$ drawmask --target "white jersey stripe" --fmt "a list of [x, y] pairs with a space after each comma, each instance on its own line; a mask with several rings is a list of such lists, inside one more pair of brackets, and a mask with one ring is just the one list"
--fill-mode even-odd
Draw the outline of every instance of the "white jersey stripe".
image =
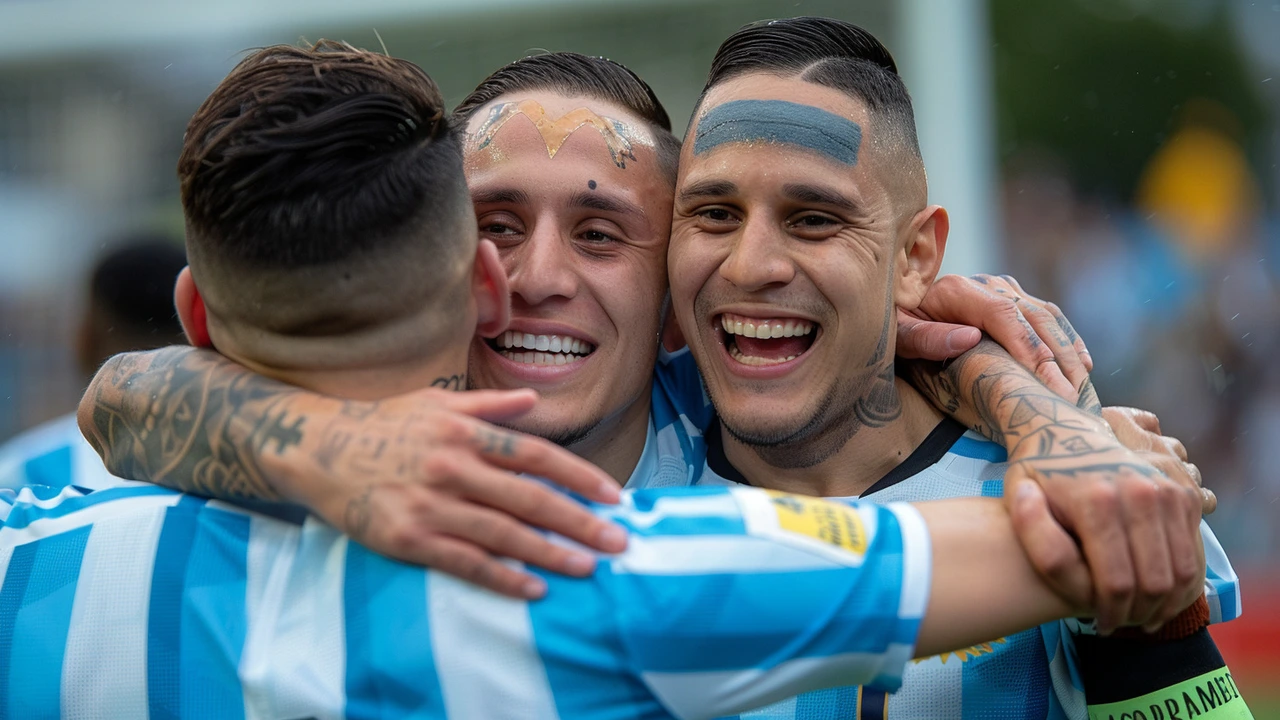
[[287, 584], [294, 561], [299, 528], [285, 523], [266, 520], [260, 516], [252, 516], [246, 563], [246, 635], [239, 666], [239, 674], [244, 690], [245, 720], [265, 720], [279, 715], [274, 706], [270, 680], [274, 671], [273, 642], [277, 619], [286, 601]]
[[88, 539], [67, 638], [67, 651], [62, 673], [63, 718], [101, 718], [105, 706], [121, 717], [146, 718], [148, 714], [147, 679], [147, 624], [152, 569], [165, 512], [164, 508], [153, 508], [107, 518], [95, 524]]
[[620, 574], [668, 575], [696, 575], [714, 573], [771, 572], [830, 569], [831, 561], [803, 547], [780, 544], [776, 539], [737, 535], [711, 535], [706, 537], [688, 536], [656, 537], [631, 536], [626, 554], [611, 558], [609, 562], [614, 572]]
[[313, 715], [320, 720], [337, 720], [342, 717], [346, 701], [345, 680], [346, 630], [344, 626], [343, 599], [344, 573], [348, 541], [330, 526], [310, 517], [300, 530], [298, 546], [289, 574], [288, 588], [308, 588], [307, 593], [292, 593], [281, 597], [282, 604], [268, 651], [272, 680], [269, 691], [274, 700], [274, 717], [292, 718]]
[[488, 720], [555, 720], [558, 716], [546, 673], [536, 648], [527, 603], [483, 590], [450, 576], [432, 575], [428, 584], [428, 610], [437, 670], [448, 716], [459, 718], [484, 718]]

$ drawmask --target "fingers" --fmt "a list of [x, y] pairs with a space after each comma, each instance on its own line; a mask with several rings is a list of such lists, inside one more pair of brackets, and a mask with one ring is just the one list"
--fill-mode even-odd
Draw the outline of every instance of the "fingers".
[[546, 583], [541, 578], [513, 569], [494, 558], [473, 544], [460, 540], [436, 534], [424, 539], [406, 559], [487, 588], [495, 592], [516, 598], [531, 599], [541, 598], [546, 592]]
[[595, 556], [549, 542], [545, 536], [522, 523], [500, 512], [482, 506], [458, 502], [448, 502], [440, 505], [440, 509], [433, 514], [433, 520], [444, 534], [471, 543], [493, 555], [510, 558], [555, 572], [578, 576], [589, 574], [595, 568]]
[[1071, 345], [1087, 372], [1091, 372], [1093, 368], [1093, 360], [1084, 342], [1065, 315], [1057, 305], [1043, 300], [1025, 291], [1016, 279], [1008, 275], [1001, 275], [1000, 279], [1008, 283], [1012, 290], [1024, 299], [1045, 309], [1053, 316], [1063, 336]]
[[1092, 483], [1084, 491], [1084, 502], [1075, 505], [1076, 514], [1070, 520], [1081, 540], [1084, 553], [1092, 572], [1097, 608], [1096, 618], [1100, 634], [1109, 634], [1129, 618], [1135, 591], [1135, 571], [1128, 538], [1124, 534], [1119, 494], [1112, 483]]
[[[516, 477], [480, 463], [464, 470], [467, 480], [463, 493], [466, 498], [495, 509], [533, 526], [542, 528], [603, 552], [620, 552], [626, 548], [627, 535], [622, 528], [597, 516], [576, 501], [531, 479]], [[497, 551], [496, 547], [486, 544], [489, 549]]]
[[[1088, 377], [1088, 371], [1078, 350], [1061, 328], [1058, 318], [1061, 314], [1059, 309], [1056, 316], [1040, 301], [1028, 298], [1019, 298], [1018, 303], [1021, 311], [1028, 322], [1050, 350], [1059, 368], [1074, 390], [1079, 391]], [[1055, 311], [1057, 306], [1052, 306]]]
[[1216, 494], [1211, 490], [1202, 487], [1200, 491], [1201, 493], [1201, 511], [1203, 515], [1211, 514], [1216, 510], [1217, 504]]
[[899, 309], [896, 352], [899, 357], [910, 359], [922, 359], [936, 361], [941, 361], [956, 357], [977, 345], [981, 338], [981, 331], [976, 328], [964, 325], [933, 322], [914, 317]]
[[1013, 527], [1030, 561], [1055, 592], [1077, 608], [1089, 608], [1093, 599], [1093, 588], [1089, 570], [1075, 541], [1053, 516], [1043, 491], [1032, 481], [1024, 480], [1017, 483], [1011, 514]]
[[[1162, 609], [1176, 588], [1170, 544], [1172, 535], [1176, 541], [1185, 533], [1182, 513], [1166, 514], [1170, 507], [1177, 509], [1176, 500], [1170, 501], [1163, 496], [1178, 494], [1181, 489], [1162, 479], [1154, 479], [1134, 473], [1124, 473], [1119, 479], [1124, 521], [1136, 576], [1136, 585], [1133, 602], [1128, 619], [1135, 624], [1158, 627], [1171, 617], [1163, 617]], [[1174, 609], [1174, 614], [1182, 608]]]
[[535, 405], [538, 397], [536, 392], [530, 389], [508, 391], [492, 390], [478, 390], [463, 392], [453, 392], [437, 390], [423, 391], [430, 394], [430, 400], [452, 411], [490, 422], [500, 422], [510, 420], [525, 414]]
[[542, 439], [475, 421], [470, 428], [460, 429], [460, 432], [469, 432], [472, 444], [484, 460], [504, 469], [535, 475], [596, 502], [615, 504], [620, 499], [618, 483], [604, 471], [568, 451]]
[[1149, 632], [1154, 632], [1162, 625], [1175, 617], [1202, 593], [1205, 573], [1203, 547], [1199, 530], [1199, 494], [1187, 488], [1173, 488], [1161, 494], [1162, 514], [1168, 518], [1181, 518], [1182, 522], [1172, 526], [1168, 536], [1173, 575], [1174, 589], [1160, 610], [1144, 628]]

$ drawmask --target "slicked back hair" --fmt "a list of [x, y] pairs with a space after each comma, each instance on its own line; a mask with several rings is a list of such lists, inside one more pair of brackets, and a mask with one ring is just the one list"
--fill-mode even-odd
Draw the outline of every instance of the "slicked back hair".
[[458, 126], [464, 126], [477, 110], [499, 97], [513, 93], [536, 91], [550, 91], [566, 95], [590, 97], [626, 108], [650, 126], [655, 136], [657, 154], [664, 173], [674, 186], [679, 159], [680, 141], [673, 133], [669, 115], [649, 85], [635, 73], [621, 64], [605, 58], [588, 56], [572, 52], [554, 52], [522, 58], [500, 68], [485, 79], [453, 111]]
[[888, 49], [868, 31], [850, 23], [825, 17], [797, 17], [784, 19], [759, 21], [744, 26], [724, 41], [715, 55], [703, 93], [695, 107], [700, 108], [707, 92], [716, 85], [744, 74], [760, 72], [796, 77], [807, 82], [839, 90], [863, 102], [884, 130], [895, 134], [902, 147], [919, 159], [920, 154], [911, 99]]
[[[403, 300], [394, 293], [417, 293], [446, 280], [445, 273], [474, 257], [474, 227], [462, 167], [461, 143], [447, 120], [442, 95], [433, 80], [416, 64], [323, 39], [311, 47], [273, 46], [254, 52], [235, 67], [196, 112], [188, 125], [178, 169], [192, 271], [210, 309], [278, 334], [312, 335], [334, 333], [380, 322], [379, 314]], [[383, 299], [348, 303], [343, 292], [362, 292], [361, 274], [367, 275], [385, 272]], [[285, 293], [293, 293], [298, 302], [278, 302]]]

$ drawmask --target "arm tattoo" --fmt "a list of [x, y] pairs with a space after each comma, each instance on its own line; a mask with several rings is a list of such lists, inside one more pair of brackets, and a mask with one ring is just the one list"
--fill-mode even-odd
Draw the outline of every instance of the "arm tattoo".
[[1156, 472], [1152, 467], [1131, 462], [1113, 453], [1114, 447], [1095, 447], [1093, 438], [1106, 431], [1094, 415], [1098, 397], [1088, 381], [1082, 389], [1080, 406], [1073, 404], [1051, 392], [992, 341], [984, 339], [978, 346], [944, 367], [937, 363], [915, 361], [906, 365], [913, 385], [943, 411], [1006, 448], [1018, 461], [1051, 460], [1055, 462], [1037, 465], [1037, 470], [1047, 474], [1113, 471], [1127, 469], [1149, 476]]
[[298, 391], [286, 385], [252, 373], [213, 352], [186, 347], [172, 347], [156, 351], [120, 355], [110, 359], [96, 375], [80, 405], [80, 428], [102, 457], [107, 469], [117, 476], [151, 482], [187, 492], [231, 499], [280, 500], [258, 461], [266, 453], [281, 455], [303, 442], [307, 419], [291, 411], [289, 404]]

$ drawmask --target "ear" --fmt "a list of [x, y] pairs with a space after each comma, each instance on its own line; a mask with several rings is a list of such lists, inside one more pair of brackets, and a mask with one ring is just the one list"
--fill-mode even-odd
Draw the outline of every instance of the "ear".
[[481, 240], [478, 245], [474, 269], [472, 290], [478, 311], [476, 332], [483, 337], [493, 338], [505, 331], [510, 321], [510, 292], [506, 274], [499, 258], [497, 249], [493, 242], [488, 240]]
[[917, 308], [940, 271], [949, 231], [949, 219], [946, 209], [937, 205], [931, 205], [917, 213], [913, 218], [908, 230], [905, 245], [902, 250], [905, 262], [899, 263], [894, 302], [903, 309], [910, 310]]
[[208, 329], [207, 317], [203, 300], [187, 266], [179, 274], [175, 283], [174, 298], [177, 311], [183, 329], [190, 343], [197, 348], [213, 348]]

